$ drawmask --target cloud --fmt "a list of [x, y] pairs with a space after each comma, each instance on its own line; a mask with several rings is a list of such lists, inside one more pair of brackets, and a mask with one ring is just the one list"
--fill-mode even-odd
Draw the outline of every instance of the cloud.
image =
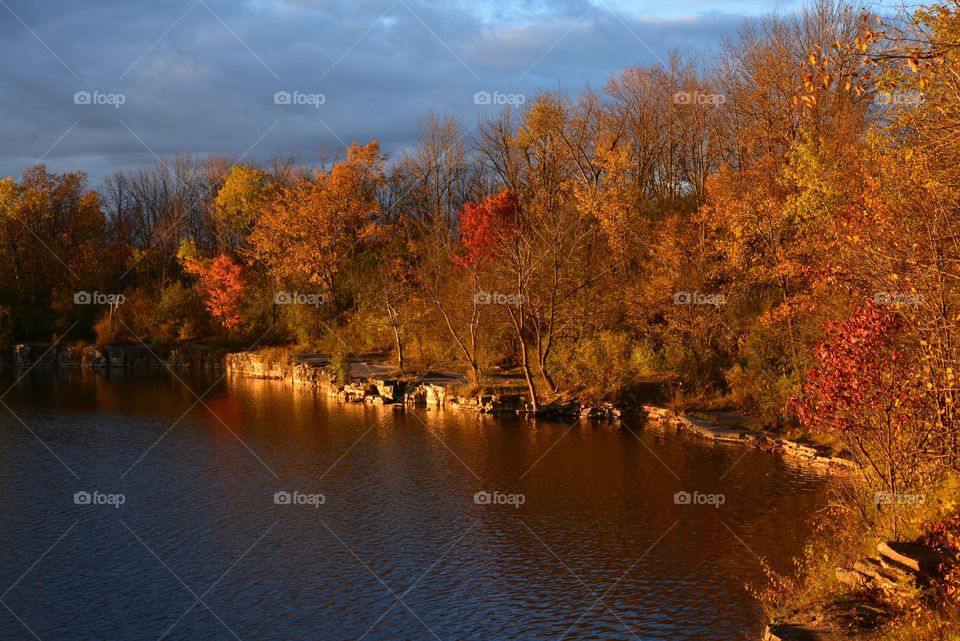
[[[5, 114], [0, 174], [17, 175], [40, 158], [56, 171], [87, 170], [95, 183], [112, 170], [155, 161], [153, 157], [181, 152], [239, 155], [255, 144], [251, 156], [292, 151], [307, 159], [320, 147], [379, 138], [387, 151], [395, 153], [415, 140], [418, 122], [428, 108], [446, 109], [470, 124], [497, 107], [473, 104], [474, 93], [484, 91], [533, 95], [544, 90], [581, 91], [586, 85], [601, 86], [609, 76], [626, 67], [666, 60], [671, 49], [701, 51], [717, 45], [721, 34], [736, 32], [742, 16], [704, 12], [711, 4], [694, 0], [672, 3], [682, 16], [636, 11], [635, 4], [601, 0], [436, 3], [425, 0], [245, 0], [157, 1], [152, 3], [6, 0], [11, 12], [0, 5], [0, 70]], [[275, 92], [324, 95], [323, 104], [274, 104]], [[124, 103], [74, 104], [75, 92], [124, 97]], [[741, 14], [760, 3], [739, 2]]]

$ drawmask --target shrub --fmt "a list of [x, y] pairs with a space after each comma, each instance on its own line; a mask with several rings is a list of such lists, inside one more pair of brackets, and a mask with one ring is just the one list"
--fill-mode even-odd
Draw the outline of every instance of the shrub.
[[195, 289], [180, 283], [175, 283], [163, 289], [151, 319], [151, 339], [161, 342], [171, 342], [175, 340], [186, 340], [198, 337], [209, 330], [209, 316], [206, 310], [201, 296]]
[[556, 360], [561, 363], [562, 370], [558, 378], [563, 387], [584, 389], [590, 395], [601, 397], [616, 396], [634, 378], [641, 374], [635, 368], [635, 363], [644, 369], [644, 374], [651, 370], [651, 351], [648, 346], [634, 347], [628, 335], [622, 332], [606, 331], [593, 336], [584, 338], [559, 353]]
[[350, 353], [346, 348], [340, 347], [333, 354], [331, 361], [331, 365], [337, 376], [338, 383], [341, 385], [346, 385], [350, 383], [351, 379], [351, 370]]

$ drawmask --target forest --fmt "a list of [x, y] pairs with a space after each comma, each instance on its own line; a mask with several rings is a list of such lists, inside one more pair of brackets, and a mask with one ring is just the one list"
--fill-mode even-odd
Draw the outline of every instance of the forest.
[[[800, 429], [833, 441], [862, 468], [867, 490], [845, 508], [874, 527], [905, 531], [921, 526], [894, 506], [880, 515], [864, 496], [939, 487], [960, 467], [960, 433], [956, 415], [960, 306], [960, 3], [953, 0], [890, 16], [875, 16], [854, 5], [819, 0], [794, 13], [753, 20], [709, 57], [670, 56], [669, 64], [625, 69], [575, 96], [546, 92], [471, 126], [444, 111], [425, 113], [416, 145], [389, 159], [376, 140], [355, 142], [344, 152], [319, 151], [315, 161], [279, 155], [258, 163], [183, 154], [146, 166], [118, 171], [93, 190], [82, 171], [55, 175], [41, 165], [0, 182], [0, 343], [61, 340], [107, 344], [200, 342], [240, 350], [263, 345], [332, 352], [387, 352], [403, 373], [443, 367], [466, 371], [470, 387], [480, 390], [491, 373], [518, 372], [534, 406], [569, 393], [605, 400], [625, 395], [645, 380], [667, 381], [678, 406], [728, 407], [757, 416], [775, 430]], [[929, 501], [926, 517], [943, 518], [937, 530], [958, 538], [960, 523], [948, 504]]]

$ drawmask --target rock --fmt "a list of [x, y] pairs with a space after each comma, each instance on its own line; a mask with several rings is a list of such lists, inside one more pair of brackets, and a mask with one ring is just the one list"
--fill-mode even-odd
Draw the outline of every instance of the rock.
[[812, 460], [816, 460], [818, 454], [816, 449], [812, 447], [802, 445], [796, 442], [785, 439], [780, 439], [779, 442], [786, 453], [797, 457]]
[[369, 383], [376, 388], [378, 394], [389, 402], [393, 402], [399, 399], [402, 393], [402, 387], [398, 381], [381, 379], [369, 379]]
[[424, 384], [425, 394], [425, 398], [427, 405], [431, 404], [440, 407], [445, 404], [446, 396], [446, 389], [440, 385], [432, 384]]
[[109, 367], [109, 362], [106, 356], [101, 350], [94, 347], [86, 347], [81, 350], [81, 366], [94, 368]]
[[642, 405], [640, 409], [642, 413], [646, 414], [649, 420], [668, 420], [673, 414], [671, 411], [666, 409], [648, 405]]
[[836, 568], [835, 575], [838, 581], [854, 589], [864, 589], [867, 585], [866, 577], [861, 573], [851, 568]]
[[911, 589], [915, 586], [915, 575], [908, 571], [891, 565], [884, 565], [879, 558], [871, 557], [855, 562], [853, 569], [866, 577], [868, 582], [877, 587], [888, 590]]
[[494, 395], [481, 397], [482, 404], [480, 411], [486, 413], [516, 413], [521, 402], [519, 395]]
[[418, 387], [404, 394], [404, 401], [406, 404], [417, 405], [426, 405], [426, 390], [421, 386]]
[[816, 631], [799, 626], [788, 624], [767, 625], [765, 632], [764, 641], [817, 641], [821, 638]]
[[881, 542], [878, 546], [878, 550], [883, 557], [915, 572], [930, 577], [938, 577], [941, 573], [941, 565], [947, 560], [933, 549], [918, 543], [888, 542]]
[[69, 357], [67, 350], [57, 345], [33, 344], [17, 344], [14, 349], [14, 360], [16, 365], [21, 366], [27, 366], [35, 364], [52, 365], [56, 365], [69, 363]]

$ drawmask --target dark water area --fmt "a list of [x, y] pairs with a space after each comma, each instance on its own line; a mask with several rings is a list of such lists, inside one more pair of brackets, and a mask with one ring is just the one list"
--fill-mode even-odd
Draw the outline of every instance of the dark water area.
[[761, 558], [782, 574], [790, 571], [825, 500], [826, 480], [763, 452], [707, 443], [637, 424], [504, 420], [468, 413], [338, 404], [321, 393], [276, 382], [162, 371], [101, 372], [38, 368], [18, 381], [12, 370], [0, 374], [0, 482], [0, 639], [7, 641], [201, 640], [288, 641], [570, 639], [758, 640], [763, 615], [745, 586], [764, 586]]

